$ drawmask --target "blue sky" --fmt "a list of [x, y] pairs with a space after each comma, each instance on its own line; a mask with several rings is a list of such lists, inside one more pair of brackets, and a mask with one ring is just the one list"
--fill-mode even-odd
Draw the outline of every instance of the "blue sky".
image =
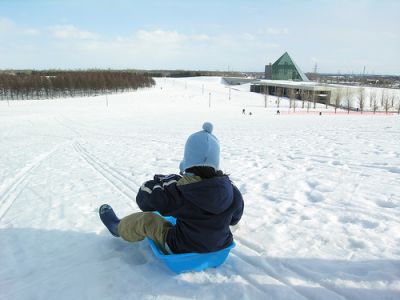
[[248, 1], [230, 0], [174, 1], [148, 0], [144, 1], [110, 0], [0, 0], [0, 69], [13, 68], [33, 68], [37, 69], [56, 68], [80, 69], [95, 68], [177, 69], [263, 71], [265, 64], [274, 61], [287, 50], [304, 72], [312, 71], [316, 63], [320, 72], [348, 72], [361, 73], [365, 65], [366, 73], [389, 74], [400, 74], [400, 0], [339, 0], [333, 1], [317, 0]]

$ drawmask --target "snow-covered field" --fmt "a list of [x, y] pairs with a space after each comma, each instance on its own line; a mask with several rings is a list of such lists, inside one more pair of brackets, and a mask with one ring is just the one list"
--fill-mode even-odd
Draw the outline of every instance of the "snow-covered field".
[[[0, 299], [313, 299], [400, 299], [400, 116], [289, 114], [276, 115], [275, 99], [271, 96], [266, 110], [263, 95], [249, 93], [242, 87], [229, 89], [220, 83], [220, 78], [187, 78], [183, 79], [158, 79], [156, 87], [127, 94], [108, 96], [108, 108], [105, 97], [43, 101], [0, 102]], [[99, 220], [97, 210], [102, 203], [110, 203], [120, 217], [138, 211], [134, 197], [141, 183], [156, 173], [177, 173], [185, 141], [189, 134], [199, 130], [205, 120], [214, 122], [214, 132], [220, 140], [222, 149], [222, 166], [243, 193], [245, 204], [244, 216], [239, 226], [233, 229], [237, 245], [223, 266], [202, 272], [175, 275], [153, 256], [146, 242], [131, 244], [112, 237]], [[242, 108], [253, 115], [242, 115]], [[316, 110], [327, 111], [323, 105]]]

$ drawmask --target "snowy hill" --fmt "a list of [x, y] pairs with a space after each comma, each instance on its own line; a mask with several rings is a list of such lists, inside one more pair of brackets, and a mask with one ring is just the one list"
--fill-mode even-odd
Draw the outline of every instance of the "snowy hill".
[[[269, 97], [266, 109], [263, 95], [251, 93], [244, 87], [230, 89], [221, 84], [220, 78], [196, 78], [158, 79], [156, 87], [132, 93], [108, 96], [108, 107], [105, 97], [41, 101], [1, 101], [0, 107], [0, 299], [314, 299], [400, 299], [400, 116], [289, 114], [276, 115], [275, 97]], [[213, 122], [215, 132], [221, 143], [221, 166], [243, 193], [245, 204], [244, 216], [238, 227], [232, 229], [237, 245], [225, 263], [219, 268], [197, 273], [173, 274], [152, 255], [146, 242], [131, 244], [112, 237], [99, 221], [97, 210], [102, 203], [110, 203], [120, 217], [139, 210], [135, 202], [135, 195], [141, 184], [155, 173], [177, 173], [186, 137], [199, 129], [205, 120]], [[281, 100], [281, 112], [289, 110], [287, 100]], [[333, 111], [319, 105], [315, 111]]]

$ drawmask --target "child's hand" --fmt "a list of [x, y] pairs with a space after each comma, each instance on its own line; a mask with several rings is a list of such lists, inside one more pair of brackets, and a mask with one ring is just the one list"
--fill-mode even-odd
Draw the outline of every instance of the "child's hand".
[[178, 180], [182, 177], [180, 176], [175, 174], [165, 175], [158, 174], [154, 175], [154, 180], [160, 183], [167, 182], [173, 180], [179, 181]]
[[160, 183], [159, 181], [154, 180], [150, 180], [145, 182], [144, 182], [141, 187], [141, 189], [147, 191], [149, 194], [153, 190], [154, 186]]
[[159, 174], [155, 174], [153, 178], [154, 180], [155, 181], [160, 182], [167, 176], [165, 175]]
[[161, 187], [163, 188], [165, 183], [169, 183], [174, 180], [177, 181], [182, 178], [181, 177], [181, 176], [175, 174], [167, 175], [156, 174], [155, 176], [154, 174], [154, 178], [155, 179], [144, 182], [141, 187], [141, 190], [145, 191], [150, 194], [156, 186]]

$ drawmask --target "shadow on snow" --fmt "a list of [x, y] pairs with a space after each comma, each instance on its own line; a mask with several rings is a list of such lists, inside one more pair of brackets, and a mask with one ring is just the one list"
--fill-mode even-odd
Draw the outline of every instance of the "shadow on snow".
[[[0, 288], [2, 299], [70, 299], [74, 298], [103, 299], [127, 299], [150, 298], [158, 296], [212, 299], [216, 298], [259, 299], [338, 299], [346, 298], [355, 299], [399, 299], [399, 286], [393, 287], [400, 281], [400, 260], [375, 260], [355, 261], [294, 258], [280, 258], [264, 256], [246, 256], [235, 250], [222, 267], [197, 273], [174, 274], [153, 256], [147, 243], [143, 242], [131, 244], [112, 237], [106, 232], [100, 234], [69, 231], [50, 230], [23, 228], [0, 229], [1, 246], [0, 251], [1, 266], [0, 271]], [[369, 284], [378, 288], [374, 289], [361, 287]]]

